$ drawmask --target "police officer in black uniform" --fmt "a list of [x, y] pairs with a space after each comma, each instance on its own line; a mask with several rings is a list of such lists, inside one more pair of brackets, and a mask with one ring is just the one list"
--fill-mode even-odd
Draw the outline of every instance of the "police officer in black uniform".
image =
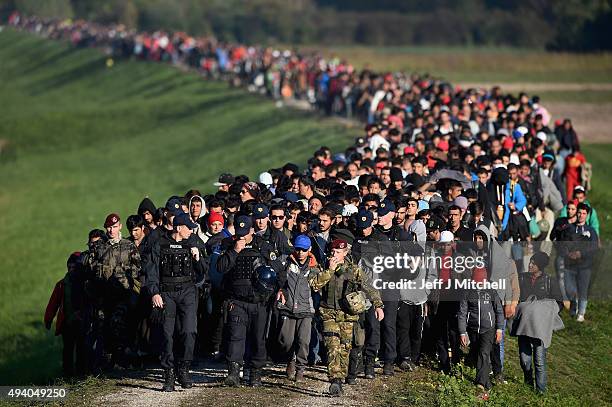
[[273, 292], [263, 292], [256, 289], [257, 283], [254, 278], [257, 269], [266, 266], [273, 266], [275, 270], [279, 271], [279, 265], [275, 253], [269, 243], [265, 242], [260, 236], [254, 234], [251, 218], [243, 215], [238, 217], [235, 223], [235, 236], [225, 239], [222, 243], [223, 254], [218, 258], [217, 271], [224, 274], [224, 286], [227, 298], [226, 313], [229, 341], [226, 355], [229, 366], [229, 372], [224, 384], [237, 387], [240, 383], [239, 373], [245, 354], [248, 335], [250, 348], [247, 353], [250, 370], [250, 385], [256, 387], [262, 385], [261, 378], [261, 370], [266, 361], [266, 342], [267, 304]]
[[203, 280], [205, 272], [202, 253], [198, 247], [197, 241], [192, 234], [192, 230], [197, 227], [185, 212], [174, 216], [173, 222], [173, 231], [161, 234], [151, 249], [151, 260], [147, 268], [147, 287], [152, 298], [153, 306], [157, 312], [163, 312], [163, 332], [164, 338], [161, 359], [161, 364], [164, 370], [164, 391], [174, 391], [175, 367], [174, 342], [176, 325], [179, 344], [178, 348], [182, 354], [176, 358], [181, 361], [178, 365], [178, 382], [184, 388], [189, 388], [193, 386], [189, 371], [193, 355], [197, 329], [197, 291], [196, 282]]

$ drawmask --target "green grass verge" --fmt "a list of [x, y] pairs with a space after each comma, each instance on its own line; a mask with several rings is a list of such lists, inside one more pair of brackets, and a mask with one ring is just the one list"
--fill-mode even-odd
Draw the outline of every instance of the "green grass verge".
[[[267, 100], [218, 83], [205, 82], [194, 74], [184, 74], [164, 65], [138, 62], [119, 62], [109, 70], [97, 50], [74, 51], [65, 45], [6, 30], [0, 34], [0, 138], [9, 142], [0, 155], [0, 271], [4, 278], [0, 293], [5, 300], [0, 305], [0, 377], [11, 383], [45, 383], [59, 373], [61, 342], [42, 327], [42, 314], [54, 283], [63, 276], [65, 260], [70, 252], [84, 247], [87, 230], [99, 226], [107, 212], [117, 211], [124, 217], [134, 212], [140, 199], [147, 194], [159, 205], [168, 196], [195, 187], [208, 192], [219, 173], [228, 170], [253, 176], [265, 169], [281, 165], [288, 160], [301, 163], [322, 143], [338, 149], [347, 145], [351, 131], [330, 121], [318, 119], [308, 114], [276, 108]], [[587, 323], [579, 327], [570, 320], [567, 329], [556, 335], [549, 355], [550, 393], [544, 399], [535, 397], [521, 385], [515, 341], [511, 339], [506, 347], [510, 384], [491, 393], [495, 404], [601, 404], [610, 398], [609, 303], [592, 303]], [[459, 379], [446, 379], [424, 370], [378, 395], [387, 404], [473, 405], [472, 370]], [[591, 196], [604, 225], [609, 221], [612, 198], [607, 173], [612, 145], [585, 145], [585, 153], [596, 169]], [[75, 402], [86, 400], [96, 388], [110, 391], [109, 382], [90, 378], [74, 391]], [[610, 232], [603, 226], [603, 238], [610, 238]]]
[[416, 405], [423, 406], [473, 406], [477, 405], [498, 406], [583, 406], [608, 405], [612, 397], [612, 386], [608, 378], [612, 373], [612, 361], [609, 338], [612, 333], [612, 324], [609, 319], [612, 308], [612, 302], [590, 302], [586, 323], [579, 324], [564, 312], [563, 316], [566, 328], [554, 334], [551, 346], [548, 350], [547, 361], [548, 385], [547, 393], [541, 397], [523, 383], [523, 376], [519, 363], [517, 338], [507, 336], [505, 344], [505, 375], [508, 383], [494, 386], [490, 393], [490, 399], [487, 403], [477, 399], [478, 393], [473, 381], [475, 376], [475, 369], [460, 365], [452, 375], [446, 376], [429, 369], [421, 369], [401, 376], [394, 385], [378, 391], [375, 397], [380, 400], [379, 405], [384, 406]]
[[277, 108], [265, 98], [229, 88], [226, 83], [212, 83], [161, 64], [137, 62], [117, 62], [112, 69], [106, 68], [105, 59], [98, 50], [74, 50], [63, 44], [5, 30], [0, 35], [0, 138], [9, 143], [0, 154], [0, 272], [3, 278], [0, 290], [0, 348], [0, 376], [5, 383], [45, 382], [59, 373], [61, 341], [43, 328], [42, 320], [45, 307], [55, 282], [64, 275], [66, 258], [73, 250], [84, 250], [88, 231], [101, 225], [106, 214], [115, 210], [124, 218], [135, 212], [141, 199], [148, 194], [159, 206], [172, 194], [182, 194], [193, 187], [210, 192], [219, 173], [229, 171], [256, 176], [260, 171], [283, 165], [288, 159], [302, 165], [317, 147], [325, 144], [334, 149], [345, 147], [350, 141], [349, 130], [331, 121], [314, 118], [310, 114]]
[[438, 47], [348, 47], [321, 46], [312, 48], [322, 51], [327, 57], [336, 56], [344, 58], [358, 68], [368, 67], [374, 70], [416, 72], [420, 73], [427, 72], [435, 76], [444, 78], [454, 83], [465, 82], [475, 83], [492, 82], [502, 83], [511, 82], [545, 82], [608, 83], [612, 81], [612, 53], [594, 53], [588, 54], [554, 53], [536, 50], [504, 48]]

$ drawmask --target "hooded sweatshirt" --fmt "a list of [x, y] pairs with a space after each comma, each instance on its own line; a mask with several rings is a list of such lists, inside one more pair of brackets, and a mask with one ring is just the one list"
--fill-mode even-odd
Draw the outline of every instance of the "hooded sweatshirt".
[[137, 213], [140, 215], [144, 215], [142, 214], [147, 211], [153, 214], [156, 212], [156, 208], [154, 204], [150, 198], [146, 197], [140, 202]]

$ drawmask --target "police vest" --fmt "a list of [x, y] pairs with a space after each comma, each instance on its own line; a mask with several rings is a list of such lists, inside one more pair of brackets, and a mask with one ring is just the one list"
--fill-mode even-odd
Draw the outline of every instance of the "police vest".
[[170, 284], [193, 283], [195, 279], [195, 273], [192, 261], [192, 257], [190, 247], [177, 243], [164, 244], [160, 248], [160, 258], [159, 275], [161, 284]]
[[265, 258], [261, 252], [261, 246], [260, 242], [254, 239], [250, 244], [246, 245], [244, 249], [237, 255], [234, 267], [229, 274], [226, 287], [230, 298], [248, 302], [261, 302], [253, 288], [253, 283], [254, 273], [257, 268], [266, 264]]

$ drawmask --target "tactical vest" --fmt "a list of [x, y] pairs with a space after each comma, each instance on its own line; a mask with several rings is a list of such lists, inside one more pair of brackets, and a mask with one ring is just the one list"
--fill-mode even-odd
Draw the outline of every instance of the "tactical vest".
[[254, 271], [260, 266], [265, 265], [264, 259], [260, 252], [260, 247], [255, 241], [248, 245], [240, 252], [236, 258], [235, 265], [228, 277], [226, 286], [230, 298], [248, 302], [260, 302], [253, 289], [253, 281]]
[[195, 272], [193, 266], [190, 248], [178, 243], [171, 243], [162, 246], [160, 249], [160, 261], [159, 272], [160, 284], [165, 285], [186, 284], [193, 283], [195, 279]]

